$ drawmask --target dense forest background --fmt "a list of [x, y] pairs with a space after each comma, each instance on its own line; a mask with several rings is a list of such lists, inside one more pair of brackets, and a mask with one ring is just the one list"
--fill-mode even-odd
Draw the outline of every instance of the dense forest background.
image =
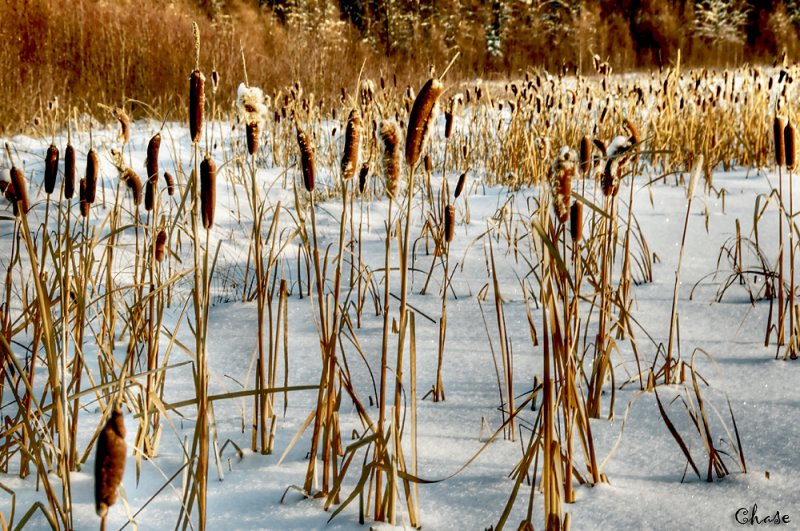
[[[219, 71], [222, 89], [227, 95], [244, 78], [243, 55], [250, 81], [270, 91], [298, 81], [320, 97], [337, 95], [343, 86], [351, 89], [360, 72], [369, 77], [390, 76], [399, 83], [417, 85], [435, 66], [441, 70], [457, 52], [461, 53], [449, 80], [519, 76], [530, 69], [545, 68], [552, 72], [593, 73], [592, 58], [595, 54], [618, 72], [662, 67], [674, 62], [680, 48], [683, 65], [727, 67], [745, 62], [771, 63], [785, 52], [792, 62], [800, 49], [800, 0], [241, 0], [6, 0], [0, 7], [0, 66], [6, 74], [0, 78], [0, 131], [20, 129], [55, 96], [62, 103], [98, 115], [98, 103], [120, 104], [133, 98], [163, 114], [185, 99], [187, 74], [195, 67], [191, 20], [200, 24], [202, 42], [201, 69]], [[128, 103], [139, 116], [146, 108], [136, 102]]]

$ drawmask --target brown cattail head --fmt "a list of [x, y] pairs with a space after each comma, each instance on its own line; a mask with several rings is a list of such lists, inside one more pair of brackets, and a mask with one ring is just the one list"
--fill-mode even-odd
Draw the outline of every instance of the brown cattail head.
[[164, 176], [165, 182], [167, 186], [167, 191], [169, 196], [173, 196], [175, 189], [174, 179], [171, 173], [165, 171]]
[[213, 160], [207, 154], [200, 166], [200, 191], [202, 218], [204, 228], [209, 229], [213, 227], [214, 221], [216, 194], [216, 166]]
[[572, 186], [572, 177], [574, 176], [576, 168], [576, 154], [565, 145], [560, 150], [552, 166], [551, 185], [553, 189], [554, 205], [555, 212], [558, 219], [561, 223], [565, 223], [569, 216]]
[[422, 88], [416, 98], [410, 113], [405, 146], [405, 155], [407, 164], [412, 168], [417, 162], [423, 150], [426, 137], [432, 123], [438, 99], [444, 90], [442, 83], [436, 78], [431, 78]]
[[588, 135], [584, 135], [581, 140], [580, 149], [580, 170], [583, 175], [586, 175], [590, 172], [592, 164], [591, 157], [591, 149], [592, 143], [591, 139]]
[[306, 133], [298, 127], [297, 130], [297, 139], [301, 157], [301, 163], [304, 186], [308, 192], [313, 192], [315, 185], [315, 149]]
[[342, 179], [349, 180], [354, 176], [356, 167], [358, 166], [361, 130], [361, 120], [357, 110], [353, 109], [350, 113], [346, 127], [344, 153], [341, 162]]
[[146, 165], [147, 173], [147, 179], [157, 181], [159, 172], [158, 161], [161, 139], [160, 133], [156, 133], [150, 140], [148, 144], [147, 151]]
[[76, 168], [75, 161], [75, 148], [70, 144], [68, 144], [65, 153], [64, 184], [64, 198], [70, 199], [74, 196]]
[[85, 177], [85, 187], [86, 185], [85, 198], [90, 205], [94, 203], [96, 196], [97, 181], [99, 168], [99, 157], [96, 150], [90, 149], [87, 158], [87, 163]]
[[109, 419], [101, 431], [97, 440], [95, 467], [95, 494], [96, 512], [101, 518], [105, 518], [109, 507], [115, 503], [117, 498], [117, 489], [122, 480], [124, 473], [127, 449], [125, 439], [126, 433], [122, 411], [117, 407], [112, 413]]
[[141, 180], [137, 174], [130, 168], [126, 168], [122, 173], [121, 178], [123, 182], [131, 191], [133, 197], [134, 205], [138, 206], [141, 202], [142, 196], [142, 185]]
[[190, 132], [191, 138], [193, 143], [198, 143], [202, 132], [204, 109], [204, 92], [205, 76], [198, 70], [194, 70], [191, 74], [190, 79], [189, 112]]
[[454, 205], [447, 205], [444, 214], [444, 231], [445, 239], [448, 243], [452, 241], [454, 236], [455, 222], [455, 209]]
[[260, 129], [259, 123], [257, 122], [246, 123], [246, 137], [248, 153], [255, 156], [258, 151], [259, 147], [259, 143]]
[[23, 172], [18, 167], [13, 166], [11, 170], [11, 186], [13, 186], [13, 193], [15, 197], [15, 216], [20, 208], [26, 214], [30, 208], [26, 182]]
[[457, 182], [454, 194], [454, 196], [456, 199], [460, 196], [463, 191], [465, 185], [466, 177], [466, 172], [465, 172], [460, 175], [460, 176]]
[[369, 173], [369, 163], [363, 163], [360, 169], [359, 176], [359, 180], [358, 184], [359, 194], [364, 194], [367, 186]]
[[158, 262], [162, 262], [165, 256], [165, 251], [167, 236], [166, 232], [163, 229], [158, 232], [156, 239], [155, 248], [155, 260]]
[[19, 210], [18, 206], [17, 197], [14, 188], [13, 183], [6, 181], [0, 181], [0, 190], [3, 194], [7, 201], [12, 205], [13, 213], [15, 217], [19, 215]]
[[87, 196], [87, 187], [85, 178], [80, 180], [79, 186], [79, 190], [80, 210], [82, 217], [88, 217], [90, 210], [91, 205], [88, 201]]
[[570, 206], [570, 232], [572, 240], [576, 242], [582, 240], [583, 218], [582, 220], [583, 204], [577, 201]]
[[795, 164], [796, 151], [795, 134], [795, 129], [792, 122], [788, 122], [784, 130], [785, 160], [786, 166], [790, 171], [794, 168]]
[[423, 160], [424, 160], [424, 165], [425, 171], [427, 174], [431, 174], [433, 168], [432, 167], [432, 160], [429, 154], [426, 154]]
[[384, 152], [383, 161], [385, 176], [385, 187], [387, 195], [392, 199], [396, 196], [399, 185], [401, 160], [400, 161], [399, 138], [398, 128], [394, 122], [385, 122], [381, 128], [381, 138], [384, 144]]
[[52, 143], [46, 152], [45, 161], [44, 186], [46, 194], [51, 195], [55, 188], [58, 169], [59, 151], [57, 147]]
[[445, 138], [448, 139], [452, 136], [453, 121], [453, 116], [452, 112], [448, 109], [445, 113]]
[[776, 116], [773, 122], [773, 128], [775, 148], [776, 164], [778, 166], [783, 166], [785, 163], [785, 146], [784, 129], [786, 126], [786, 120], [782, 117]]

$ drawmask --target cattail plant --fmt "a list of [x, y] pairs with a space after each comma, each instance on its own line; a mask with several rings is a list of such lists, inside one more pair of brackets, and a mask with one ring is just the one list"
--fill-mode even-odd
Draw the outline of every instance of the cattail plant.
[[[246, 137], [247, 151], [250, 156], [250, 205], [253, 216], [253, 225], [251, 235], [251, 250], [255, 267], [256, 302], [257, 308], [257, 354], [256, 387], [257, 394], [254, 398], [254, 404], [252, 430], [252, 451], [259, 451], [259, 443], [261, 453], [271, 453], [272, 448], [268, 438], [267, 421], [271, 422], [274, 428], [275, 421], [272, 409], [272, 397], [262, 392], [268, 387], [267, 358], [269, 358], [269, 366], [273, 367], [272, 349], [265, 346], [264, 337], [264, 319], [268, 297], [267, 274], [265, 276], [262, 247], [262, 224], [264, 212], [259, 197], [256, 166], [256, 155], [258, 151], [261, 125], [265, 118], [267, 109], [261, 89], [242, 83], [238, 87], [236, 104], [240, 119], [246, 124]], [[247, 270], [244, 278], [247, 285]]]
[[794, 124], [790, 120], [784, 129], [784, 139], [785, 161], [786, 166], [789, 173], [789, 212], [787, 217], [789, 225], [790, 273], [790, 284], [788, 310], [789, 312], [789, 325], [790, 337], [789, 344], [784, 359], [788, 358], [797, 359], [798, 343], [798, 334], [795, 328], [796, 324], [795, 315], [794, 293], [795, 289], [795, 256], [794, 233], [793, 185], [793, 171], [796, 161], [796, 136]]
[[[351, 214], [354, 210], [353, 204], [354, 198], [354, 187], [350, 187], [349, 183], [352, 181], [359, 163], [360, 151], [361, 127], [361, 119], [356, 108], [350, 112], [346, 128], [345, 141], [341, 162], [342, 188], [350, 190], [349, 198], [343, 196], [343, 201], [350, 200], [350, 208]], [[353, 249], [355, 236], [354, 220], [355, 216], [350, 214], [350, 255], [355, 256], [354, 247]], [[355, 269], [355, 261], [351, 259], [349, 285], [352, 287], [354, 283]]]
[[443, 359], [446, 336], [447, 318], [447, 294], [449, 286], [449, 258], [450, 244], [453, 240], [456, 221], [455, 218], [455, 206], [449, 203], [445, 208], [444, 212], [443, 229], [439, 245], [442, 249], [442, 256], [444, 260], [444, 270], [442, 286], [442, 299], [441, 314], [439, 325], [438, 356], [436, 380], [432, 392], [434, 402], [445, 401], [445, 396], [442, 369], [443, 369]]
[[205, 78], [199, 69], [200, 39], [198, 25], [193, 22], [193, 32], [195, 44], [195, 68], [190, 76], [189, 99], [189, 117], [190, 133], [193, 146], [193, 162], [192, 183], [193, 197], [191, 215], [191, 231], [193, 243], [193, 299], [195, 352], [197, 363], [195, 375], [195, 391], [197, 399], [197, 421], [191, 455], [196, 456], [196, 466], [189, 482], [185, 486], [180, 520], [187, 526], [190, 516], [189, 510], [196, 499], [198, 530], [205, 531], [206, 524], [209, 436], [208, 368], [206, 346], [207, 328], [209, 271], [208, 262], [208, 246], [203, 248], [202, 257], [199, 224], [201, 217], [203, 226], [206, 230], [206, 243], [214, 220], [214, 210], [216, 166], [208, 153], [200, 163], [199, 143], [202, 133], [204, 106], [204, 88]]

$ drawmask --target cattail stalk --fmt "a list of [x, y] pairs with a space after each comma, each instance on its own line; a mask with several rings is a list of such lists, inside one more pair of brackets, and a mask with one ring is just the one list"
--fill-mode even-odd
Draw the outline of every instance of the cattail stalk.
[[[784, 304], [784, 293], [783, 238], [783, 222], [784, 214], [779, 201], [779, 210], [778, 214], [779, 222], [779, 237], [778, 266], [778, 320], [777, 343], [779, 347], [784, 344], [785, 313]], [[779, 197], [783, 199], [782, 168], [786, 162], [785, 139], [784, 132], [786, 125], [786, 120], [782, 117], [776, 116], [773, 122], [773, 128], [775, 151], [775, 158], [778, 169]]]
[[789, 122], [784, 129], [784, 138], [785, 160], [789, 175], [789, 213], [788, 217], [789, 229], [790, 269], [790, 280], [789, 303], [788, 309], [789, 313], [789, 321], [790, 341], [784, 358], [789, 357], [793, 359], [797, 359], [797, 353], [798, 335], [795, 329], [795, 307], [794, 303], [795, 281], [795, 263], [794, 228], [793, 189], [793, 172], [796, 161], [796, 139], [795, 128], [792, 122]]

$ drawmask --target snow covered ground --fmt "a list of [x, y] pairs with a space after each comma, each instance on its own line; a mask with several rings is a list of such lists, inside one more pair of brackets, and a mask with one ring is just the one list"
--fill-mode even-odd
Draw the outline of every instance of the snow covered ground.
[[[724, 395], [728, 395], [742, 441], [748, 472], [708, 483], [685, 471], [687, 462], [662, 419], [653, 393], [641, 393], [634, 383], [617, 392], [614, 418], [591, 421], [600, 460], [619, 444], [604, 469], [610, 483], [576, 490], [576, 503], [565, 506], [575, 529], [736, 529], [736, 511], [757, 504], [759, 518], [779, 512], [792, 520], [782, 528], [800, 528], [800, 465], [796, 443], [800, 438], [800, 392], [797, 385], [797, 361], [775, 361], [775, 344], [763, 347], [769, 301], [751, 303], [744, 288], [735, 283], [718, 303], [714, 297], [730, 272], [724, 257], [717, 277], [705, 278], [690, 301], [689, 292], [697, 281], [716, 270], [719, 249], [734, 232], [737, 218], [744, 236], [751, 233], [756, 195], [769, 193], [776, 174], [740, 169], [714, 173], [713, 186], [726, 189], [724, 212], [721, 198], [697, 196], [690, 216], [679, 301], [681, 354], [686, 361], [695, 347], [704, 349], [714, 360], [697, 355], [697, 368], [711, 385], [702, 394], [731, 425]], [[449, 478], [484, 446], [487, 438], [482, 419], [494, 430], [500, 426], [499, 397], [487, 332], [498, 343], [492, 296], [485, 301], [486, 328], [476, 296], [488, 282], [484, 240], [475, 243], [511, 195], [516, 210], [524, 212], [538, 188], [511, 192], [503, 188], [478, 186], [470, 175], [469, 196], [470, 224], [463, 223], [464, 202], [457, 202], [459, 224], [451, 248], [451, 258], [458, 261], [448, 305], [448, 327], [444, 363], [445, 402], [418, 402], [419, 476], [443, 482], [419, 485], [422, 526], [427, 529], [483, 529], [496, 524], [514, 485], [508, 476], [521, 457], [521, 441], [494, 440], [466, 469]], [[285, 416], [279, 417], [274, 455], [259, 455], [249, 451], [252, 398], [220, 401], [214, 403], [220, 442], [230, 440], [245, 451], [241, 460], [229, 443], [223, 452], [224, 480], [219, 481], [211, 464], [208, 496], [208, 529], [359, 529], [357, 501], [330, 522], [320, 500], [305, 499], [289, 486], [303, 484], [311, 434], [305, 433], [279, 466], [278, 459], [315, 405], [316, 391], [290, 392]], [[233, 286], [244, 270], [251, 217], [238, 184], [239, 210], [220, 148], [213, 154], [219, 166], [217, 219], [210, 247], [221, 241], [209, 327], [210, 395], [253, 388], [252, 362], [256, 343], [256, 303], [241, 303], [241, 289]], [[686, 188], [667, 181], [644, 186], [651, 175], [635, 179], [634, 211], [652, 253], [657, 255], [651, 283], [634, 286], [632, 293], [642, 364], [651, 364], [658, 344], [667, 341], [675, 271], [686, 206]], [[181, 496], [181, 475], [158, 494], [160, 487], [184, 464], [181, 443], [194, 432], [194, 406], [174, 410], [165, 426], [158, 457], [144, 462], [138, 482], [131, 457], [123, 482], [128, 509], [139, 529], [168, 529], [177, 523]], [[513, 349], [515, 388], [520, 394], [531, 389], [534, 376], [542, 374], [542, 350], [532, 346], [518, 277], [529, 271], [500, 241], [494, 242], [508, 331]], [[320, 371], [320, 349], [309, 297], [298, 297], [296, 267], [297, 241], [288, 246], [285, 273], [290, 280], [288, 385], [317, 385]], [[418, 387], [422, 396], [435, 380], [441, 272], [436, 269], [428, 295], [419, 295], [431, 259], [422, 240], [417, 245], [409, 302], [417, 311]], [[363, 402], [368, 404], [379, 364], [382, 320], [368, 300], [358, 337], [367, 363], [345, 341], [344, 354]], [[9, 138], [30, 185], [35, 220], [43, 220], [42, 158], [50, 139]], [[364, 203], [364, 260], [374, 269], [382, 268], [387, 200], [378, 198]], [[93, 456], [72, 476], [75, 529], [97, 528], [93, 494]], [[692, 451], [704, 477], [706, 464], [700, 439], [679, 402], [670, 402], [679, 387], [658, 389], [668, 413]], [[171, 123], [162, 145], [161, 168], [172, 172], [178, 159], [188, 170], [191, 156], [187, 130]], [[22, 481], [16, 476], [17, 459], [0, 483], [16, 493], [17, 518], [44, 494], [35, 490], [35, 474]], [[282, 168], [259, 167], [259, 178], [269, 202], [295, 210], [291, 189], [282, 188]], [[318, 204], [320, 247], [337, 244], [341, 205], [334, 199]], [[164, 398], [168, 404], [195, 397], [190, 365], [170, 370]], [[126, 158], [138, 172], [144, 162], [147, 143], [158, 124], [136, 123]], [[758, 224], [760, 243], [772, 262], [777, 252], [777, 214], [772, 207]], [[101, 418], [92, 397], [87, 397], [81, 414], [78, 450], [83, 451]], [[620, 355], [613, 359], [618, 387], [634, 364], [630, 347], [623, 340]], [[354, 407], [345, 398], [340, 414], [345, 445], [353, 429], [361, 430]], [[524, 518], [530, 488], [523, 486], [508, 525], [515, 527]], [[122, 502], [110, 509], [108, 529], [121, 529], [129, 520]], [[118, 173], [103, 155], [103, 183], [112, 194]], [[7, 257], [13, 222], [0, 220], [3, 254]], [[81, 176], [88, 143], [87, 133], [75, 139]], [[115, 129], [94, 131], [96, 144], [115, 143]], [[174, 304], [164, 320], [171, 331], [178, 322], [182, 304]], [[136, 421], [126, 410], [129, 448], [133, 447]], [[191, 332], [184, 320], [177, 339], [192, 346]], [[0, 509], [8, 519], [11, 499], [0, 490]], [[542, 496], [536, 492], [535, 521], [541, 526]], [[346, 482], [345, 496], [352, 490], [360, 471], [354, 470]], [[190, 359], [178, 348], [171, 357], [173, 365]], [[26, 528], [48, 528], [39, 515]], [[17, 411], [6, 395], [3, 416]], [[288, 179], [300, 179], [296, 165], [288, 170]], [[520, 423], [529, 426], [534, 413], [525, 412]], [[419, 217], [412, 227], [412, 239], [421, 231]], [[714, 439], [728, 438], [719, 424]], [[452, 189], [459, 174], [447, 175]], [[367, 521], [364, 527], [390, 528]], [[89, 344], [86, 358], [97, 359]], [[619, 196], [627, 199], [629, 182]], [[434, 170], [435, 187], [442, 176]], [[393, 292], [400, 283], [392, 277]], [[189, 294], [184, 286], [178, 299]]]

